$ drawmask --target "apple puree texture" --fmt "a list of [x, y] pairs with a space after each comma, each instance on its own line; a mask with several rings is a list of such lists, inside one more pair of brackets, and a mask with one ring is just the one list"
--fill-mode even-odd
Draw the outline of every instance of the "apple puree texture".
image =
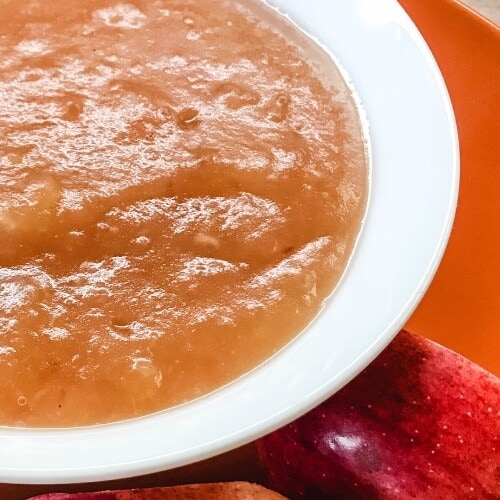
[[357, 109], [345, 84], [332, 65], [330, 81], [320, 80], [305, 52], [279, 32], [291, 27], [276, 17], [261, 22], [256, 4], [221, 0], [136, 0], [122, 3], [111, 0], [0, 0], [0, 424], [14, 426], [72, 426], [109, 422], [147, 414], [196, 398], [240, 376], [276, 352], [308, 324], [338, 281], [351, 252], [360, 227], [367, 193], [367, 159]]

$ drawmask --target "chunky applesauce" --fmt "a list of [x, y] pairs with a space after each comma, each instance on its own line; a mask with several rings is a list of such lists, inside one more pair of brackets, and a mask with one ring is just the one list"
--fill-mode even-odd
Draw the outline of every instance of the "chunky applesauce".
[[0, 426], [74, 426], [116, 421], [155, 412], [199, 397], [237, 378], [277, 352], [315, 317], [343, 272], [357, 237], [365, 208], [368, 182], [367, 155], [358, 112], [350, 91], [334, 65], [297, 30], [253, 1], [201, 0], [0, 0]]

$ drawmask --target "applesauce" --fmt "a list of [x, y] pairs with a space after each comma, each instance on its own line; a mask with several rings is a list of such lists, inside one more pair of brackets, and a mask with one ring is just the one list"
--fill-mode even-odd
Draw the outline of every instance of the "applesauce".
[[333, 62], [322, 57], [309, 41], [282, 19], [265, 12], [257, 1], [203, 0], [0, 0], [0, 425], [40, 427], [91, 425], [141, 416], [195, 399], [237, 378], [277, 352], [313, 319], [343, 273], [360, 230], [368, 189], [367, 155], [359, 114], [350, 91]]

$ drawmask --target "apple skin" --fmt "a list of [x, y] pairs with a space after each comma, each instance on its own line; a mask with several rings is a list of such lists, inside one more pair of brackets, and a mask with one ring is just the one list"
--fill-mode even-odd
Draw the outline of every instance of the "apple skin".
[[421, 337], [402, 331], [379, 357], [361, 374], [324, 403], [296, 421], [261, 439], [257, 444], [262, 465], [267, 473], [270, 487], [290, 498], [385, 499], [500, 499], [500, 380], [459, 355]]

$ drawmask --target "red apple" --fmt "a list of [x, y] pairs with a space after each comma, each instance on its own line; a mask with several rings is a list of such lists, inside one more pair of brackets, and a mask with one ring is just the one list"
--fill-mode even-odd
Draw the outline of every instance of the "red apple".
[[429, 340], [402, 331], [384, 352], [359, 376], [323, 404], [293, 423], [260, 440], [258, 444], [261, 461], [268, 474], [270, 487], [291, 498], [322, 498], [371, 499], [375, 498], [458, 499], [500, 499], [500, 466], [499, 427], [500, 380], [469, 361]]

